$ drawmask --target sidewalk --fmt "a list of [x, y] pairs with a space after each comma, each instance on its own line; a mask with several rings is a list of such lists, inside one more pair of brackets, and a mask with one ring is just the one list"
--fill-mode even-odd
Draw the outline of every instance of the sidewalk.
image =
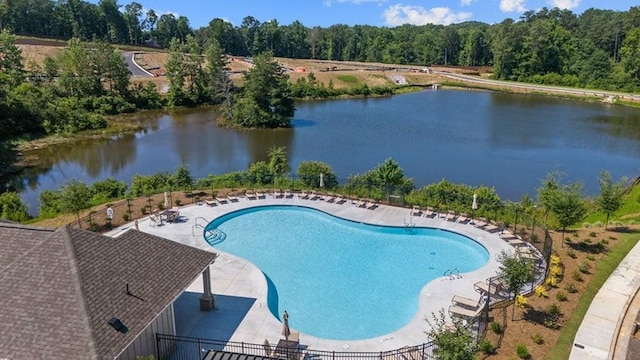
[[[627, 255], [605, 283], [594, 298], [576, 334], [569, 360], [601, 360], [613, 359], [615, 349], [617, 349], [616, 357], [624, 359], [628, 345], [630, 329], [621, 329], [626, 314], [640, 286], [640, 243], [638, 243]], [[623, 335], [627, 338], [617, 343], [618, 337]], [[636, 314], [629, 314], [635, 319]]]

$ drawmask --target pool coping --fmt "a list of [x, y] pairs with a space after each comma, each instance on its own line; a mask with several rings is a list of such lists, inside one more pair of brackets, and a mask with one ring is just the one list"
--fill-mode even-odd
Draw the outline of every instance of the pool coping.
[[[374, 225], [399, 226], [409, 223], [417, 227], [426, 227], [452, 231], [475, 240], [489, 252], [489, 261], [482, 267], [472, 272], [462, 274], [462, 278], [445, 276], [439, 277], [428, 283], [421, 289], [417, 314], [405, 326], [389, 334], [362, 340], [336, 340], [320, 338], [301, 333], [299, 342], [312, 349], [332, 351], [386, 351], [427, 342], [428, 338], [425, 332], [430, 328], [426, 319], [432, 320], [432, 315], [442, 309], [446, 312], [454, 295], [477, 299], [479, 295], [474, 289], [473, 284], [496, 275], [500, 266], [495, 257], [502, 251], [513, 252], [513, 247], [501, 239], [498, 233], [491, 233], [477, 228], [472, 225], [448, 221], [441, 217], [427, 218], [410, 215], [410, 209], [393, 206], [381, 205], [373, 210], [355, 207], [350, 201], [343, 204], [329, 203], [319, 200], [309, 200], [297, 198], [276, 198], [268, 195], [265, 199], [251, 200], [239, 198], [237, 202], [211, 207], [206, 205], [191, 205], [180, 208], [182, 221], [162, 226], [154, 226], [145, 218], [138, 222], [139, 230], [169, 239], [180, 243], [220, 254], [215, 263], [211, 265], [211, 283], [214, 294], [252, 298], [256, 300], [231, 336], [230, 341], [260, 344], [266, 339], [271, 343], [276, 343], [281, 336], [282, 323], [269, 310], [267, 304], [267, 282], [261, 270], [247, 260], [216, 250], [204, 240], [202, 227], [215, 218], [231, 212], [257, 206], [272, 205], [287, 205], [302, 206], [319, 210], [340, 218]], [[202, 292], [203, 286], [200, 276], [185, 291]], [[128, 224], [110, 233], [116, 235], [134, 225]], [[295, 314], [291, 314], [290, 325], [295, 331]]]

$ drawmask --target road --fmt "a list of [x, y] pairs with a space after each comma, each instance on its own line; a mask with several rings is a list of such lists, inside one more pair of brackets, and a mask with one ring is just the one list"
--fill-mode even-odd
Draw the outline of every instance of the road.
[[123, 52], [124, 57], [126, 61], [128, 69], [131, 72], [132, 76], [139, 77], [152, 77], [152, 74], [151, 74], [137, 65], [134, 60], [135, 52]]
[[561, 93], [578, 96], [583, 96], [587, 95], [604, 98], [611, 97], [619, 98], [625, 100], [640, 101], [640, 95], [634, 94], [607, 91], [570, 88], [555, 86], [541, 85], [526, 83], [518, 83], [514, 82], [493, 80], [472, 76], [456, 74], [444, 71], [432, 71], [433, 74], [444, 76], [451, 79], [463, 81], [469, 83], [474, 83], [495, 86], [505, 87], [530, 91], [536, 91], [556, 93]]

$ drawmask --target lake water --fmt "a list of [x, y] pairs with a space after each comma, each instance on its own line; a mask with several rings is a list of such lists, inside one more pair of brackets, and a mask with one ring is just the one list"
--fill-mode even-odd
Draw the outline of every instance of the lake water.
[[601, 170], [608, 170], [616, 179], [622, 176], [636, 177], [640, 169], [640, 110], [618, 106], [562, 100], [551, 97], [454, 90], [426, 91], [385, 98], [357, 99], [298, 103], [292, 129], [241, 131], [218, 128], [215, 124], [215, 113], [209, 109], [183, 110], [169, 114], [155, 113], [136, 114], [135, 119], [146, 125], [146, 131], [105, 141], [59, 146], [37, 152], [42, 166], [24, 173], [12, 181], [12, 186], [20, 190], [32, 213], [37, 212], [38, 194], [45, 189], [56, 189], [69, 179], [75, 178], [89, 183], [111, 177], [129, 182], [134, 175], [173, 170], [184, 162], [196, 177], [246, 169], [250, 163], [266, 159], [266, 152], [272, 146], [286, 146], [293, 173], [300, 161], [317, 160], [330, 164], [341, 179], [367, 171], [391, 156], [419, 186], [446, 179], [453, 182], [495, 187], [502, 198], [517, 200], [524, 193], [534, 196], [541, 179], [554, 170], [563, 171], [567, 179], [584, 181], [588, 193], [598, 193], [597, 179]]

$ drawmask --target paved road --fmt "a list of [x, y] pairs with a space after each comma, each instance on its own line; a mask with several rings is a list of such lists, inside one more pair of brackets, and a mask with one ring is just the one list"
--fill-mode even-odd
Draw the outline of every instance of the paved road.
[[493, 80], [472, 76], [456, 74], [444, 71], [433, 71], [434, 74], [444, 76], [455, 80], [459, 80], [471, 83], [475, 83], [482, 84], [528, 90], [535, 90], [558, 93], [562, 93], [579, 96], [590, 95], [596, 97], [603, 97], [603, 98], [611, 96], [627, 100], [640, 101], [640, 95], [636, 94], [623, 93], [607, 91], [569, 88], [554, 86], [530, 84], [528, 83], [518, 83], [514, 82]]
[[127, 63], [128, 70], [131, 72], [132, 76], [143, 77], [153, 77], [150, 74], [135, 64], [133, 58], [135, 54], [135, 52], [123, 52], [123, 54]]

